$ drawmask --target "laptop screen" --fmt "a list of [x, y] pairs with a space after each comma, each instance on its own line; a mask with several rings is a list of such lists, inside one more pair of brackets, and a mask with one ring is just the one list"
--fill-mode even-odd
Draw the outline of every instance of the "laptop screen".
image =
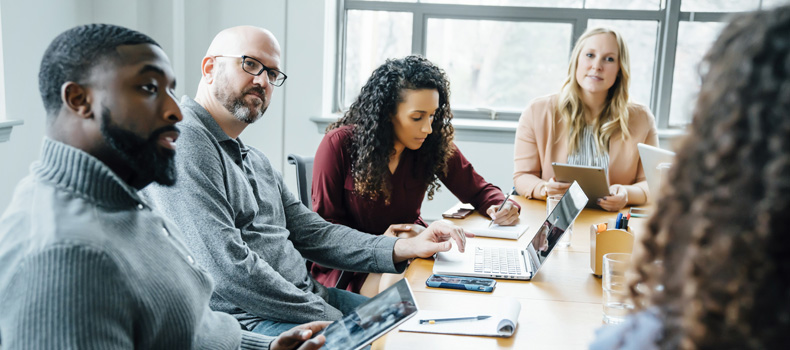
[[559, 202], [545, 220], [527, 247], [527, 254], [533, 276], [537, 272], [554, 248], [564, 233], [584, 208], [588, 200], [578, 183], [574, 181]]
[[662, 172], [666, 171], [674, 160], [675, 154], [676, 153], [641, 143], [637, 144], [641, 162], [644, 171], [650, 193], [649, 197], [651, 202], [654, 202], [660, 193], [660, 186], [662, 179]]

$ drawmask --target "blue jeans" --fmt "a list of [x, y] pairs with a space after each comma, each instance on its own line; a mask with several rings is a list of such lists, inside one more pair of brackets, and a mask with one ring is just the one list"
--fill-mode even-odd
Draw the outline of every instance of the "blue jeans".
[[[353, 312], [361, 304], [369, 299], [368, 297], [347, 291], [335, 288], [328, 288], [328, 304], [341, 311], [344, 316]], [[281, 322], [269, 320], [264, 320], [253, 328], [252, 332], [269, 336], [276, 336], [301, 324], [295, 323]]]

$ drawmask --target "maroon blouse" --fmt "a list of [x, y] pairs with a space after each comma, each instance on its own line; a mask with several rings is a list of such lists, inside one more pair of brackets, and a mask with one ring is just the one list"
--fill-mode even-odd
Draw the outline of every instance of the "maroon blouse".
[[[398, 166], [390, 178], [391, 190], [390, 205], [386, 204], [381, 196], [375, 200], [357, 195], [354, 191], [354, 182], [351, 172], [351, 161], [349, 147], [353, 131], [352, 126], [343, 126], [327, 133], [317, 149], [313, 164], [312, 195], [313, 210], [330, 222], [346, 225], [355, 229], [377, 235], [383, 234], [391, 224], [413, 223], [428, 226], [420, 216], [420, 208], [427, 189], [427, 184], [413, 176], [416, 170], [421, 170], [422, 164], [416, 164], [416, 152], [405, 148]], [[488, 207], [501, 204], [505, 197], [499, 188], [487, 182], [474, 169], [457, 147], [453, 144], [454, 152], [448, 161], [447, 176], [439, 176], [440, 181], [462, 202], [471, 204], [483, 215]], [[312, 264], [311, 272], [317, 281], [328, 287], [334, 287], [340, 275], [340, 271]], [[347, 290], [358, 292], [367, 274], [363, 273], [356, 273]]]

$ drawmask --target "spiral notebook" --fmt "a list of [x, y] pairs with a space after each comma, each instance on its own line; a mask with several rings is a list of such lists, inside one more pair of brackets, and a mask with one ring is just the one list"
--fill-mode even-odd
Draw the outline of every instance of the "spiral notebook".
[[476, 320], [441, 322], [430, 324], [421, 324], [419, 320], [429, 320], [478, 316], [478, 313], [471, 313], [467, 311], [421, 310], [412, 318], [401, 325], [399, 330], [403, 332], [414, 332], [448, 334], [481, 336], [504, 337], [509, 337], [513, 335], [517, 329], [518, 321], [521, 305], [516, 299], [510, 298], [506, 298], [499, 306], [489, 312], [482, 313], [493, 317], [482, 320]]

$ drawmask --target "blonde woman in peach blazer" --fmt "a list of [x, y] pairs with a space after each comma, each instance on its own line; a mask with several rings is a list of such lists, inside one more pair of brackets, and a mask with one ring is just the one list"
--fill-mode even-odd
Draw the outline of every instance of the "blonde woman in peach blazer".
[[647, 202], [649, 193], [637, 149], [637, 142], [657, 146], [658, 142], [655, 120], [647, 107], [628, 102], [629, 68], [628, 50], [618, 32], [605, 28], [593, 28], [585, 32], [578, 40], [573, 50], [567, 78], [560, 93], [535, 99], [521, 115], [516, 133], [514, 165], [514, 182], [517, 193], [530, 198], [543, 199], [550, 195], [562, 195], [571, 184], [554, 181], [552, 162], [605, 166], [608, 170], [611, 195], [601, 198], [592, 198], [603, 208], [610, 211], [616, 211], [627, 205], [638, 205]]

